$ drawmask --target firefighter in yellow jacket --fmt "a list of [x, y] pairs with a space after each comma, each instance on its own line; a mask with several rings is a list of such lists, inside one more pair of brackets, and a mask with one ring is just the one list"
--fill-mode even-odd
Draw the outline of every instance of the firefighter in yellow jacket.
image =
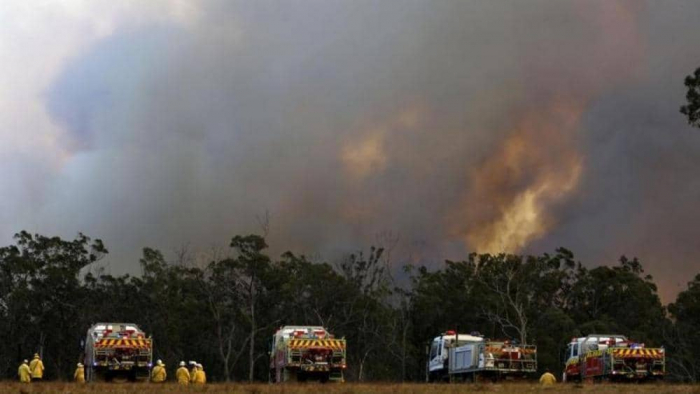
[[176, 372], [176, 378], [179, 384], [184, 385], [188, 385], [190, 382], [190, 373], [186, 366], [185, 362], [181, 361], [179, 365], [181, 365], [180, 366]]
[[76, 370], [74, 374], [74, 381], [77, 383], [85, 383], [85, 378], [84, 367], [82, 363], [78, 363], [77, 366]]
[[161, 360], [157, 360], [157, 365], [153, 368], [151, 377], [151, 381], [155, 383], [164, 383], [167, 377], [167, 373], [164, 365]]
[[33, 359], [30, 363], [29, 366], [31, 373], [31, 377], [32, 381], [40, 381], [43, 379], [44, 367], [43, 363], [38, 353], [35, 353]]
[[25, 359], [18, 369], [18, 376], [21, 383], [31, 383], [31, 373], [29, 365], [28, 366], [28, 361]]
[[555, 376], [554, 375], [550, 373], [549, 369], [545, 369], [545, 373], [540, 377], [539, 381], [541, 385], [547, 386], [556, 384], [557, 381]]
[[195, 381], [197, 368], [198, 363], [194, 361], [190, 361], [189, 363], [191, 367], [190, 372], [189, 370], [190, 376], [190, 383], [192, 383], [192, 385]]
[[202, 385], [206, 384], [206, 375], [203, 369], [203, 368], [202, 364], [197, 364], [194, 382], [194, 384], [198, 384]]

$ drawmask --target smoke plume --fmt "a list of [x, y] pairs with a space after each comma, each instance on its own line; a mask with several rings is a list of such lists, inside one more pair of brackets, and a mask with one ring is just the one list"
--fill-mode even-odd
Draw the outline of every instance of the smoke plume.
[[690, 1], [653, 2], [459, 1], [308, 1], [278, 2], [198, 1], [104, 2], [75, 0], [32, 8], [19, 1], [0, 14], [1, 34], [16, 39], [0, 42], [2, 82], [7, 88], [0, 96], [0, 156], [5, 168], [0, 199], [0, 232], [6, 240], [19, 229], [70, 236], [79, 231], [104, 239], [111, 250], [109, 263], [113, 271], [133, 271], [141, 246], [171, 249], [187, 244], [198, 250], [225, 243], [232, 235], [266, 230], [274, 253], [288, 249], [329, 259], [371, 244], [392, 245], [394, 263], [415, 262], [434, 264], [445, 258], [460, 259], [471, 251], [540, 253], [564, 245], [590, 265], [612, 264], [620, 254], [637, 255], [662, 282], [665, 294], [673, 294], [696, 270], [697, 204], [698, 134], [687, 130], [678, 112], [684, 75], [700, 64], [700, 50], [694, 42], [700, 5]]

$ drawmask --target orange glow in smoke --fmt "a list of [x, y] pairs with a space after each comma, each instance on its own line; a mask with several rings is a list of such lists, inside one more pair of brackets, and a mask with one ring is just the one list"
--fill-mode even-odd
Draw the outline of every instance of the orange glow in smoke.
[[465, 202], [467, 221], [464, 237], [469, 247], [480, 253], [517, 252], [530, 242], [543, 236], [556, 224], [551, 209], [571, 195], [578, 185], [583, 167], [582, 159], [575, 146], [578, 122], [583, 107], [574, 103], [557, 103], [547, 110], [527, 113], [509, 134], [493, 155], [488, 158], [471, 174], [472, 188]]

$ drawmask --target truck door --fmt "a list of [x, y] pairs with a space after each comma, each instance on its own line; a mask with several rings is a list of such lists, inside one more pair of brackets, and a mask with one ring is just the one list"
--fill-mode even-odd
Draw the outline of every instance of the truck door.
[[429, 370], [430, 372], [442, 370], [443, 368], [443, 364], [441, 350], [442, 346], [441, 345], [441, 337], [434, 339], [431, 345], [429, 353]]
[[580, 343], [574, 342], [569, 343], [566, 349], [565, 356], [566, 361], [565, 363], [564, 380], [567, 380], [567, 376], [577, 376], [580, 374], [580, 370], [581, 366], [579, 356], [579, 349]]
[[566, 350], [565, 357], [565, 363], [569, 364], [570, 362], [574, 361], [578, 354], [577, 350], [577, 344], [575, 343], [569, 343]]
[[599, 348], [599, 341], [596, 337], [593, 344], [590, 339], [586, 340], [585, 353], [583, 350], [583, 343], [581, 344], [582, 350], [580, 357], [584, 358], [583, 359], [584, 370], [583, 375], [587, 378], [597, 376], [602, 373], [602, 359], [601, 352]]

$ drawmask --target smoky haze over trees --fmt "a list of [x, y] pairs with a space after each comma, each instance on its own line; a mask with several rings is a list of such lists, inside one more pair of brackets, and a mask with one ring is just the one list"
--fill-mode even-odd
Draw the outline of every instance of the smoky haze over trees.
[[699, 139], [676, 114], [683, 87], [678, 78], [697, 66], [698, 2], [593, 1], [582, 4], [552, 1], [381, 1], [240, 2], [227, 0], [122, 2], [69, 0], [32, 7], [30, 2], [2, 2], [0, 35], [13, 38], [0, 48], [0, 142], [0, 157], [4, 171], [0, 179], [0, 238], [8, 242], [19, 228], [68, 236], [83, 231], [111, 241], [111, 253], [103, 260], [114, 273], [138, 272], [138, 251], [144, 243], [165, 250], [186, 242], [203, 251], [222, 235], [257, 231], [255, 216], [267, 208], [275, 220], [267, 239], [277, 255], [279, 244], [300, 253], [335, 259], [373, 241], [377, 232], [392, 231], [402, 236], [391, 259], [396, 262], [456, 260], [470, 251], [539, 254], [567, 244], [591, 267], [633, 251], [656, 277], [665, 300], [671, 300], [694, 273], [686, 258], [697, 254]]
[[0, 248], [0, 337], [0, 370], [4, 378], [14, 378], [19, 361], [37, 351], [43, 354], [48, 379], [68, 379], [82, 354], [81, 343], [90, 324], [100, 321], [125, 321], [137, 323], [155, 338], [155, 357], [163, 359], [172, 373], [181, 359], [202, 361], [212, 381], [267, 380], [269, 338], [283, 324], [319, 324], [348, 341], [348, 368], [346, 377], [352, 381], [422, 381], [425, 377], [426, 346], [431, 338], [449, 329], [480, 332], [493, 339], [516, 339], [538, 345], [539, 367], [561, 372], [563, 361], [562, 351], [571, 337], [593, 333], [620, 333], [651, 346], [666, 346], [670, 378], [692, 382], [700, 378], [700, 339], [697, 330], [700, 302], [700, 274], [666, 311], [659, 298], [653, 278], [645, 273], [641, 261], [622, 256], [615, 265], [586, 268], [566, 249], [536, 256], [472, 254], [461, 260], [430, 264], [434, 269], [418, 266], [407, 266], [411, 284], [399, 288], [387, 269], [386, 249], [372, 247], [330, 263], [309, 261], [305, 256], [287, 252], [278, 258], [269, 257], [265, 238], [257, 235], [233, 236], [229, 248], [216, 251], [198, 264], [183, 251], [170, 259], [157, 250], [146, 247], [140, 260], [142, 274], [115, 276], [96, 270], [95, 264], [109, 252], [104, 244], [81, 234], [74, 241], [20, 232], [13, 244]]

